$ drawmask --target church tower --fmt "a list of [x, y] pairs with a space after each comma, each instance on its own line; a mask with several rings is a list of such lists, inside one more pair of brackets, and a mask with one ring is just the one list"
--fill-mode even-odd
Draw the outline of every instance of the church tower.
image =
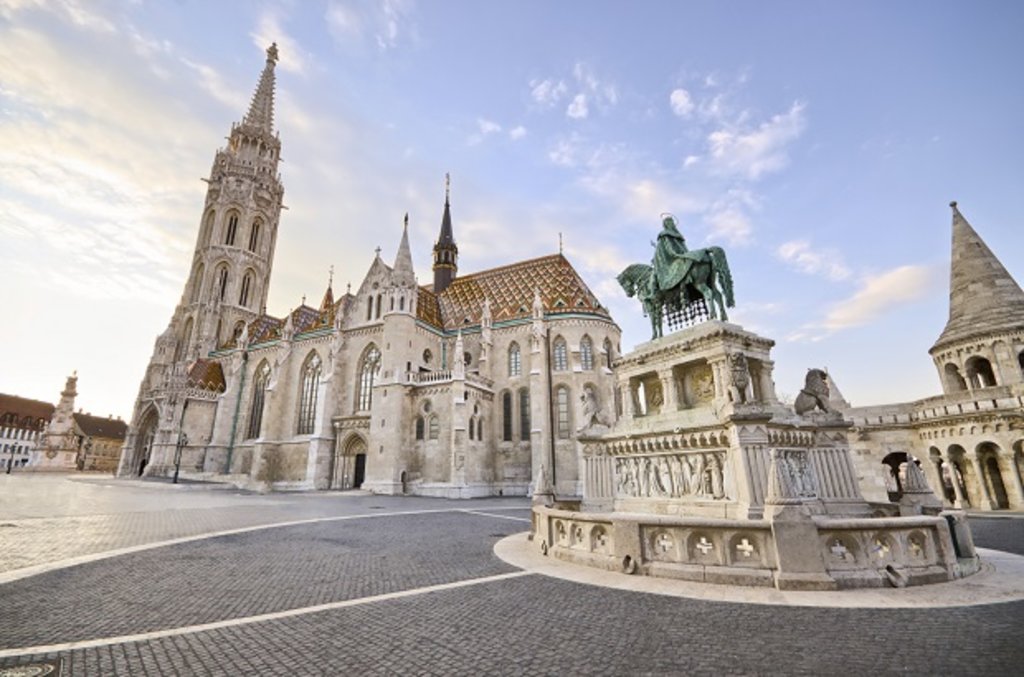
[[945, 394], [1024, 382], [1024, 353], [1019, 347], [1024, 341], [1024, 292], [958, 209], [956, 202], [952, 202], [952, 251], [951, 256], [949, 318], [943, 332], [930, 351], [939, 372]]
[[243, 326], [258, 317], [265, 308], [284, 190], [278, 172], [281, 143], [273, 128], [275, 65], [278, 59], [276, 43], [267, 48], [266, 63], [247, 113], [241, 123], [232, 124], [226, 147], [217, 151], [207, 183], [208, 189], [190, 273], [171, 328], [175, 341], [173, 362], [190, 362], [237, 338]]
[[433, 249], [434, 259], [433, 267], [434, 275], [433, 292], [440, 295], [452, 282], [455, 278], [457, 273], [457, 267], [458, 249], [454, 239], [453, 234], [450, 211], [450, 177], [446, 173], [446, 186], [444, 210], [439, 238]]

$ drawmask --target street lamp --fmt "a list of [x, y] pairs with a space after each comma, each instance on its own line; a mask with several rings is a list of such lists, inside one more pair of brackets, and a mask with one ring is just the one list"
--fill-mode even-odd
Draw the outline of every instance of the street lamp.
[[173, 478], [173, 483], [178, 483], [178, 479], [180, 467], [182, 448], [188, 444], [188, 437], [185, 432], [181, 432], [178, 437], [175, 456], [175, 470]]

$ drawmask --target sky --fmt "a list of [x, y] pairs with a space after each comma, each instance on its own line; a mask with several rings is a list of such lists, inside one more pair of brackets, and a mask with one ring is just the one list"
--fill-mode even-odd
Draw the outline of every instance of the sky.
[[56, 402], [67, 375], [78, 370], [78, 406], [95, 414], [129, 417], [157, 335], [165, 329], [186, 281], [214, 154], [247, 108], [272, 41], [278, 44], [276, 125], [281, 135], [285, 193], [267, 312], [280, 317], [303, 300], [320, 301], [333, 265], [336, 293], [361, 282], [379, 245], [386, 261], [393, 260], [406, 211], [418, 279], [430, 283], [430, 252], [441, 222], [445, 173], [451, 173], [451, 210], [463, 274], [558, 251], [561, 236], [565, 254], [620, 324], [624, 351], [650, 338], [650, 324], [614, 280], [629, 263], [650, 262], [662, 212], [673, 213], [690, 247], [725, 247], [735, 281], [736, 305], [729, 319], [773, 340], [777, 390], [798, 393], [808, 367], [825, 367], [854, 406], [904, 401], [940, 393], [940, 382], [927, 352], [946, 324], [952, 199], [1017, 280], [1024, 280], [1024, 77], [1024, 4], [1007, 2], [774, 2], [385, 0], [378, 1], [0, 0], [0, 392]]

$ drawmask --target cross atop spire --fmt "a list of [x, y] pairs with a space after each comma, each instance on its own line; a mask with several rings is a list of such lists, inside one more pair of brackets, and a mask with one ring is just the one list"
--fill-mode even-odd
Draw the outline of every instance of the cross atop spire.
[[392, 280], [395, 285], [400, 286], [411, 287], [415, 286], [415, 277], [408, 236], [408, 213], [406, 213], [404, 219], [403, 231], [393, 267]]
[[274, 67], [278, 60], [278, 50], [275, 42], [266, 51], [267, 55], [266, 64], [251, 102], [249, 110], [244, 119], [244, 123], [259, 128], [269, 135], [273, 134], [273, 112], [275, 81]]
[[446, 172], [445, 181], [445, 200], [441, 227], [439, 237], [434, 247], [434, 292], [440, 294], [448, 287], [455, 278], [457, 270], [458, 249], [454, 239], [450, 209], [450, 175]]

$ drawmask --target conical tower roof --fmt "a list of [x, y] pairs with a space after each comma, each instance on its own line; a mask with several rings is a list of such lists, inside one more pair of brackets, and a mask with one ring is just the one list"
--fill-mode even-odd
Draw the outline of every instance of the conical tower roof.
[[455, 245], [450, 210], [450, 178], [446, 173], [446, 183], [445, 200], [441, 228], [437, 245]]
[[411, 287], [415, 285], [415, 276], [412, 259], [408, 236], [408, 214], [405, 214], [402, 237], [397, 252], [393, 268], [392, 279], [395, 285]]
[[267, 56], [266, 64], [255, 92], [248, 112], [244, 119], [244, 124], [258, 127], [269, 135], [273, 134], [273, 113], [275, 78], [275, 65], [278, 60], [278, 50], [275, 42], [266, 50]]
[[950, 203], [953, 210], [949, 318], [943, 331], [933, 347], [933, 351], [962, 340], [989, 334], [1024, 328], [1024, 292], [957, 208], [957, 203]]

